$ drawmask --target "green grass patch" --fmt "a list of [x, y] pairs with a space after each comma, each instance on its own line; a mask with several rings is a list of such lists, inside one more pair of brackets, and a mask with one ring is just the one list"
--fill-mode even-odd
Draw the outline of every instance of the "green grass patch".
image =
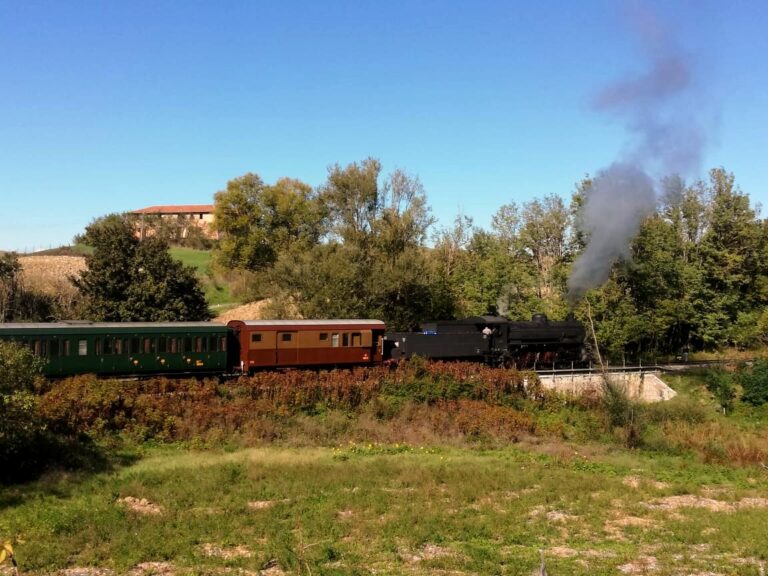
[[223, 281], [214, 274], [211, 266], [212, 258], [212, 251], [180, 247], [170, 247], [171, 256], [184, 264], [195, 269], [202, 285], [209, 307], [219, 313], [230, 307], [236, 306], [240, 303], [233, 297], [228, 283]]
[[170, 255], [184, 264], [184, 265], [193, 267], [200, 275], [207, 275], [210, 269], [211, 257], [212, 252], [209, 250], [202, 250], [180, 247], [170, 247]]
[[[24, 574], [38, 574], [73, 567], [99, 567], [123, 573], [144, 562], [168, 562], [179, 573], [206, 574], [227, 568], [257, 571], [273, 564], [293, 574], [432, 574], [439, 570], [480, 574], [529, 574], [538, 563], [541, 548], [551, 574], [616, 574], [618, 568], [652, 557], [658, 574], [677, 574], [680, 570], [756, 574], [768, 548], [768, 509], [756, 504], [768, 488], [765, 478], [754, 478], [744, 469], [724, 474], [716, 467], [697, 465], [691, 469], [685, 459], [665, 458], [661, 463], [643, 453], [609, 453], [563, 457], [514, 447], [492, 450], [351, 444], [332, 449], [263, 447], [230, 452], [180, 450], [176, 447], [155, 448], [134, 465], [89, 477], [57, 476], [3, 493], [0, 533], [17, 538], [16, 552]], [[710, 499], [732, 508], [711, 510]]]

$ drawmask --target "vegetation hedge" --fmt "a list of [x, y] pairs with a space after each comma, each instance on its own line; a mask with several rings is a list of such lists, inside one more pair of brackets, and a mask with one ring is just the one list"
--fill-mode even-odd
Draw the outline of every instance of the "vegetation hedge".
[[368, 413], [379, 419], [394, 418], [408, 403], [430, 406], [448, 415], [461, 433], [476, 438], [486, 432], [508, 438], [519, 432], [534, 429], [533, 418], [522, 413], [516, 403], [540, 392], [538, 378], [533, 374], [469, 364], [415, 361], [392, 367], [357, 368], [352, 370], [264, 372], [230, 381], [215, 379], [200, 380], [155, 378], [136, 381], [100, 380], [92, 376], [80, 376], [58, 382], [40, 398], [40, 412], [55, 433], [97, 435], [125, 431], [142, 439], [189, 440], [215, 432], [228, 435], [247, 429], [260, 419], [277, 419], [295, 416], [317, 416], [333, 411]]

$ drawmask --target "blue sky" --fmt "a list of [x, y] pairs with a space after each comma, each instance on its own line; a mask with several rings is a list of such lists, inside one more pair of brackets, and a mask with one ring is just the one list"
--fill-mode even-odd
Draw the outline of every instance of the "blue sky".
[[[505, 2], [443, 0], [212, 2], [178, 1], [82, 2], [0, 1], [0, 192], [3, 210], [0, 249], [25, 251], [66, 244], [96, 216], [159, 204], [209, 203], [226, 182], [251, 170], [268, 182], [290, 175], [317, 187], [325, 181], [328, 165], [378, 157], [387, 171], [401, 167], [422, 180], [435, 216], [447, 226], [460, 211], [484, 227], [501, 204], [556, 193], [568, 198], [577, 180], [610, 164], [620, 153], [628, 137], [621, 123], [589, 106], [597, 93], [609, 83], [642, 73], [647, 64], [627, 16], [626, 3], [605, 0]], [[693, 65], [694, 81], [686, 106], [708, 133], [700, 170], [687, 178], [701, 177], [712, 166], [725, 166], [755, 202], [768, 203], [768, 33], [768, 3], [744, 0], [724, 1], [707, 0], [651, 3]]]

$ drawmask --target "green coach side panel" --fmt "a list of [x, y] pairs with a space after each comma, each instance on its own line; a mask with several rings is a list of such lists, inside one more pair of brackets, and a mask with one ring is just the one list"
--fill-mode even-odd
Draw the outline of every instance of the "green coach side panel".
[[224, 325], [211, 322], [111, 323], [71, 321], [55, 323], [0, 323], [0, 340], [15, 341], [29, 347], [37, 355], [45, 360], [44, 372], [46, 376], [57, 377], [89, 373], [104, 375], [193, 374], [224, 372], [227, 368], [228, 328]]

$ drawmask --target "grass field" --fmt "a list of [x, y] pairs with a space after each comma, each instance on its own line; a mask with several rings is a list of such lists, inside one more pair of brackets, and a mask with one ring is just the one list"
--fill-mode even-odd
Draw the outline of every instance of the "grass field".
[[[141, 384], [143, 392], [131, 393], [130, 384], [73, 380], [69, 393], [48, 398], [49, 413], [64, 418], [103, 449], [112, 465], [74, 472], [52, 472], [34, 481], [0, 490], [0, 539], [13, 539], [22, 574], [76, 576], [119, 574], [302, 574], [306, 575], [403, 574], [531, 574], [543, 555], [549, 574], [761, 575], [768, 560], [768, 472], [765, 466], [767, 409], [741, 406], [723, 416], [698, 374], [670, 378], [680, 397], [643, 410], [646, 423], [640, 448], [626, 449], [622, 434], [606, 428], [599, 407], [555, 397], [539, 400], [497, 394], [468, 367], [417, 367], [411, 369], [422, 381], [399, 393], [387, 383], [370, 400], [348, 393], [363, 373], [342, 372], [314, 388], [295, 372], [226, 384]], [[384, 378], [414, 378], [399, 369]], [[372, 381], [360, 390], [373, 395]]]
[[117, 573], [151, 573], [161, 566], [165, 573], [194, 574], [257, 573], [326, 574], [531, 574], [542, 550], [549, 574], [759, 574], [768, 550], [768, 480], [754, 471], [696, 464], [685, 458], [661, 458], [600, 448], [541, 445], [482, 450], [396, 445], [348, 445], [336, 448], [258, 448], [235, 451], [199, 451], [170, 447], [150, 449], [136, 464], [90, 477], [62, 475], [29, 486], [3, 491], [1, 533], [17, 537], [17, 554], [25, 574], [36, 574], [72, 567], [109, 569]]
[[207, 275], [210, 269], [211, 255], [211, 250], [201, 250], [189, 248], [177, 247], [170, 247], [170, 253], [172, 257], [180, 261], [185, 265], [193, 267], [201, 275]]
[[211, 260], [212, 252], [209, 250], [199, 250], [190, 248], [172, 247], [170, 251], [171, 256], [184, 264], [195, 269], [203, 287], [208, 304], [214, 310], [221, 310], [238, 304], [231, 294], [229, 287], [225, 282], [217, 282], [211, 268]]

